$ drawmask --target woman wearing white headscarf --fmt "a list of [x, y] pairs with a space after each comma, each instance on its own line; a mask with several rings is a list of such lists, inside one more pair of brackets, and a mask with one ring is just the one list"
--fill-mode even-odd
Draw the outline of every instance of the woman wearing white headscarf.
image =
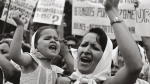
[[140, 55], [140, 53], [138, 47], [132, 37], [125, 24], [121, 18], [120, 19], [118, 8], [119, 0], [105, 0], [104, 2], [105, 10], [111, 22], [112, 27], [113, 27], [117, 42], [121, 51], [122, 52], [125, 63], [125, 66], [120, 69], [114, 77], [112, 77], [110, 76], [112, 52], [112, 44], [108, 37], [106, 35], [101, 29], [97, 28], [90, 29], [90, 31], [84, 36], [80, 45], [78, 49], [78, 63], [77, 68], [78, 70], [73, 73], [69, 78], [58, 78], [57, 83], [58, 84], [67, 83], [67, 84], [71, 83], [78, 84], [134, 84], [142, 68], [142, 61]]

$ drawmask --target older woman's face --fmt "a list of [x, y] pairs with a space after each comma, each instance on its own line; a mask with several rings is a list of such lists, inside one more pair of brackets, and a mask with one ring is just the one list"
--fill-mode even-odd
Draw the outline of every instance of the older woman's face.
[[89, 33], [85, 35], [78, 49], [78, 70], [83, 74], [88, 74], [92, 73], [95, 69], [101, 58], [103, 54], [103, 52], [101, 46], [97, 43], [96, 39], [97, 35], [93, 33]]

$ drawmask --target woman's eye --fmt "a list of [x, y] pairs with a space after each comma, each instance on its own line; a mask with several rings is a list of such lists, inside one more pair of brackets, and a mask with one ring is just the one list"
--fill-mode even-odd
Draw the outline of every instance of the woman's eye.
[[82, 43], [81, 46], [83, 47], [85, 47], [89, 44], [87, 43]]
[[100, 49], [94, 45], [92, 45], [94, 50], [100, 51]]
[[92, 47], [96, 50], [99, 51], [99, 48], [95, 47]]
[[47, 37], [45, 37], [44, 40], [49, 40], [53, 37], [49, 36]]
[[59, 41], [59, 38], [58, 37], [54, 37], [55, 42], [56, 41]]
[[43, 40], [50, 40], [50, 38], [46, 38]]

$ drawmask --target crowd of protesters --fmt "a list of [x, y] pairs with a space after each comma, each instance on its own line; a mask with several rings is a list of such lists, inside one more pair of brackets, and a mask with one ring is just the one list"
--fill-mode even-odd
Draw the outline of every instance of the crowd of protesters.
[[[33, 29], [33, 34], [31, 34], [32, 38], [28, 38], [26, 31], [24, 29], [24, 24], [21, 18], [18, 18], [22, 15], [20, 11], [15, 11], [13, 18], [17, 25], [16, 30], [9, 33], [2, 33], [0, 36], [0, 84], [150, 84], [150, 64], [149, 66], [150, 59], [150, 37], [142, 37], [141, 45], [133, 39], [130, 33], [127, 29], [127, 27], [125, 23], [121, 17], [119, 21], [113, 19], [119, 16], [118, 8], [119, 0], [105, 0], [103, 4], [110, 21], [112, 22], [111, 27], [112, 25], [115, 35], [116, 39], [111, 41], [103, 30], [99, 28], [92, 28], [80, 39], [72, 35], [71, 36], [67, 36], [63, 39], [58, 37], [60, 35], [56, 27], [56, 25], [39, 23], [34, 23], [31, 21], [29, 25]], [[4, 5], [5, 0], [1, 0], [0, 7]], [[135, 6], [139, 5], [136, 1]]]

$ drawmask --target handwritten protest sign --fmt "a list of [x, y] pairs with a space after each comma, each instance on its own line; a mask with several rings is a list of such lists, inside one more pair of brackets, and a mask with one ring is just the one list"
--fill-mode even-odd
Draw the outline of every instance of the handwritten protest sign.
[[[6, 0], [6, 2], [1, 18], [4, 22], [5, 21], [7, 13], [8, 13], [8, 15], [7, 22], [11, 24], [16, 26], [16, 24], [12, 18], [13, 14], [14, 16], [14, 11], [17, 10], [21, 11], [22, 15], [21, 17], [23, 20], [25, 25], [24, 26], [25, 31], [26, 30], [28, 26], [30, 18], [31, 18], [33, 10], [34, 9], [37, 2], [37, 0], [10, 0]], [[9, 13], [8, 10], [8, 6], [10, 2], [11, 1], [10, 8], [9, 9]]]
[[33, 21], [36, 22], [44, 23], [51, 24], [60, 25], [62, 20], [63, 13], [65, 0], [39, 0], [35, 14]]
[[[103, 0], [73, 0], [73, 10], [72, 17], [73, 15], [72, 21], [73, 19], [72, 24], [72, 34], [79, 35], [83, 36], [90, 28], [94, 28], [97, 27], [102, 28], [111, 39], [113, 39], [115, 38], [114, 34], [113, 29], [110, 25], [110, 22], [102, 4], [103, 2]], [[136, 35], [135, 30], [136, 32], [135, 23], [135, 18], [136, 12], [134, 8], [134, 0], [120, 0], [119, 9], [120, 16], [123, 18], [127, 25], [129, 30], [133, 36], [135, 40], [141, 40], [140, 36]]]
[[135, 26], [137, 29], [136, 33], [141, 36], [150, 36], [150, 0], [138, 0], [140, 1], [139, 8], [137, 10], [136, 21], [136, 25]]

